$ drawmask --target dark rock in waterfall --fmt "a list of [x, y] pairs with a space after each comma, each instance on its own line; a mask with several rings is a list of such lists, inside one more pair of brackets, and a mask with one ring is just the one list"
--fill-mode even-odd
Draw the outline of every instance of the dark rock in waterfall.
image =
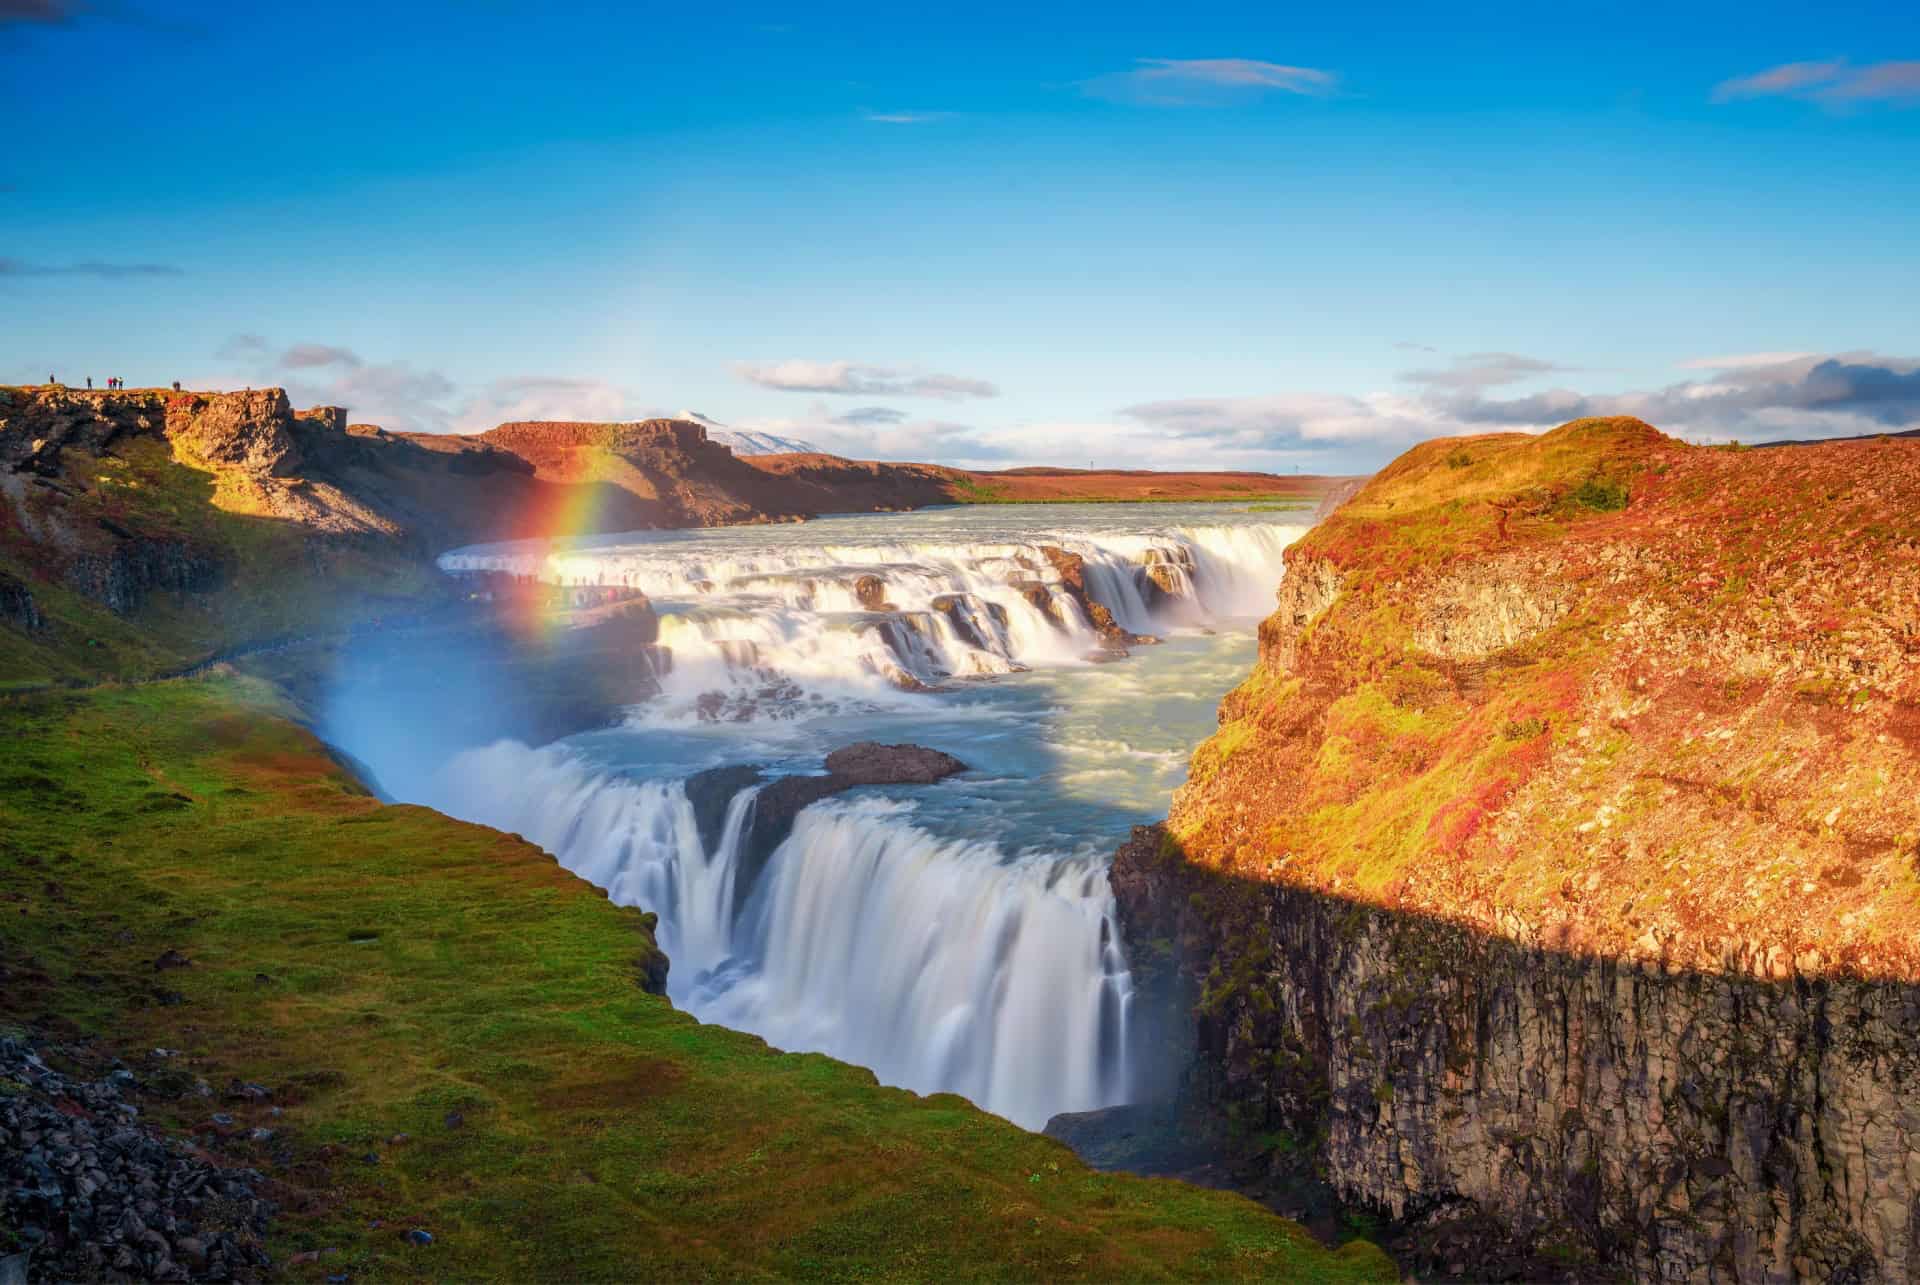
[[798, 813], [811, 804], [853, 788], [892, 785], [927, 785], [968, 769], [964, 763], [950, 755], [926, 747], [859, 742], [831, 752], [825, 759], [826, 774], [777, 776], [769, 780], [764, 769], [743, 764], [712, 769], [691, 776], [684, 787], [693, 806], [703, 847], [710, 853], [719, 845], [729, 804], [740, 790], [761, 785], [740, 839], [734, 886], [734, 909], [736, 914], [745, 904], [772, 853], [791, 832]]
[[970, 611], [970, 601], [966, 595], [946, 594], [932, 598], [930, 605], [933, 610], [946, 617], [958, 638], [967, 645], [979, 649], [987, 649], [988, 644], [976, 626]]
[[966, 765], [955, 757], [933, 749], [912, 745], [886, 745], [874, 742], [860, 742], [831, 752], [826, 758], [825, 765], [831, 777], [846, 781], [848, 785], [929, 784], [966, 770]]
[[[1060, 576], [1062, 593], [1076, 603], [1108, 649], [1119, 649], [1130, 645], [1158, 643], [1158, 639], [1151, 636], [1134, 634], [1120, 625], [1107, 606], [1092, 597], [1086, 585], [1084, 556], [1053, 546], [1042, 546], [1041, 551]], [[1029, 600], [1041, 606], [1061, 624], [1063, 610], [1045, 586], [1035, 586], [1047, 594], [1045, 602], [1037, 601], [1032, 593], [1027, 594]]]
[[876, 612], [889, 612], [897, 609], [886, 598], [886, 586], [884, 580], [877, 575], [866, 574], [857, 578], [853, 584], [853, 591], [857, 599], [865, 610]]
[[1193, 553], [1182, 545], [1171, 548], [1151, 547], [1144, 552], [1137, 586], [1149, 609], [1159, 610], [1175, 600], [1190, 597], [1189, 587], [1196, 570]]
[[761, 783], [763, 776], [761, 769], [747, 765], [732, 765], [707, 770], [693, 775], [686, 780], [684, 790], [693, 808], [698, 832], [704, 850], [711, 852], [719, 845], [730, 801], [742, 790]]

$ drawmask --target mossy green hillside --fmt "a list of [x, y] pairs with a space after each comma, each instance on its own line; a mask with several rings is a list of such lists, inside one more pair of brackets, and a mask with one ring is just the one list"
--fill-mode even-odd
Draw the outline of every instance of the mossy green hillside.
[[[59, 489], [28, 488], [19, 514], [0, 502], [0, 570], [25, 584], [46, 623], [33, 633], [0, 625], [0, 691], [64, 681], [152, 676], [247, 641], [345, 628], [357, 620], [410, 609], [443, 598], [448, 591], [430, 565], [392, 545], [318, 539], [298, 523], [224, 510], [214, 505], [217, 477], [175, 461], [164, 440], [137, 437], [118, 442], [108, 454], [65, 451]], [[110, 529], [148, 540], [179, 541], [211, 568], [219, 590], [205, 593], [154, 591], [123, 616], [61, 582], [62, 543], [44, 538], [54, 528], [85, 534]]]
[[[279, 1130], [272, 1144], [219, 1143], [287, 1184], [271, 1250], [283, 1264], [300, 1251], [337, 1246], [340, 1255], [283, 1269], [286, 1278], [423, 1279], [996, 1278], [1384, 1280], [1395, 1272], [1375, 1247], [1355, 1242], [1334, 1253], [1242, 1197], [1087, 1170], [1063, 1147], [945, 1096], [920, 1098], [825, 1057], [778, 1054], [753, 1037], [699, 1024], [638, 985], [655, 950], [647, 916], [612, 904], [518, 838], [367, 796], [259, 685], [225, 680], [35, 694], [0, 705], [0, 896], [5, 898], [0, 1019], [64, 1036], [99, 1036], [152, 1076], [174, 1066], [221, 1086], [234, 1077], [270, 1085], [285, 1116], [266, 1120], [267, 1104], [232, 1107], [238, 1124]], [[148, 1106], [159, 1122], [191, 1127], [214, 1109], [191, 1098]], [[193, 964], [159, 975], [150, 962], [170, 948]], [[414, 1226], [434, 1233], [430, 1247], [405, 1243]], [[166, 1063], [142, 1056], [155, 1046], [182, 1050]]]

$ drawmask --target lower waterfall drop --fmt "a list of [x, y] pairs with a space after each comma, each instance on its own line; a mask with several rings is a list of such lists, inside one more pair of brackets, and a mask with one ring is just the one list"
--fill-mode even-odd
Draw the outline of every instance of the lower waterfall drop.
[[880, 797], [818, 803], [798, 814], [791, 834], [774, 850], [738, 917], [732, 913], [741, 837], [757, 792], [752, 786], [733, 795], [715, 851], [705, 851], [682, 781], [632, 781], [592, 771], [564, 750], [503, 742], [458, 755], [439, 776], [427, 801], [452, 813], [525, 836], [620, 903], [658, 912], [657, 938], [671, 960], [668, 996], [699, 1017], [760, 1035], [784, 1050], [822, 1052], [872, 1069], [885, 1082], [923, 1092], [954, 1092], [1032, 1129], [1059, 1111], [1087, 1110], [1123, 1101], [1128, 1086], [1123, 1054], [1130, 982], [1113, 923], [1113, 898], [1098, 860], [1030, 855], [1009, 859], [992, 844], [942, 840], [911, 823], [912, 806]]

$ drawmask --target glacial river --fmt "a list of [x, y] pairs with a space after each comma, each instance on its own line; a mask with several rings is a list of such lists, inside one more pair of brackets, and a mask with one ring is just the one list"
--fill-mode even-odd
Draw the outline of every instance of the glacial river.
[[[632, 708], [621, 725], [540, 748], [500, 741], [408, 778], [410, 799], [529, 837], [619, 901], [658, 911], [673, 1000], [702, 1019], [757, 1033], [782, 1049], [823, 1051], [918, 1092], [953, 1091], [1032, 1129], [1056, 1113], [1127, 1101], [1129, 977], [1105, 876], [1109, 856], [1131, 826], [1163, 816], [1193, 747], [1213, 730], [1218, 699], [1251, 669], [1256, 621], [1271, 610], [1284, 547], [1304, 531], [1300, 516], [1217, 505], [990, 506], [822, 519], [810, 523], [479, 546], [442, 557], [448, 570], [506, 570], [562, 584], [621, 584], [645, 591], [662, 617], [661, 643], [672, 656], [659, 697]], [[933, 786], [860, 789], [807, 807], [750, 889], [736, 889], [738, 839], [756, 791], [742, 790], [709, 851], [681, 783], [701, 769], [738, 763], [817, 773], [827, 751], [861, 739], [922, 744], [956, 755], [971, 770]], [[1049, 545], [1083, 557], [1086, 594], [1127, 630], [1164, 639], [1102, 664], [1096, 626], [1063, 588]]]

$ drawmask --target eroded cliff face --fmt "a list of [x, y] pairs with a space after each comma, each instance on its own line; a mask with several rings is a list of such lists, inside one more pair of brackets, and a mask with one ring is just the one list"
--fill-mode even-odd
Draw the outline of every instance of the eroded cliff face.
[[[1255, 675], [1228, 698], [1164, 829], [1143, 831], [1117, 857], [1113, 880], [1144, 988], [1185, 1007], [1204, 1094], [1221, 1113], [1311, 1140], [1340, 1194], [1415, 1223], [1479, 1211], [1582, 1271], [1694, 1280], [1914, 1279], [1920, 1263], [1920, 537], [1920, 448], [1891, 440], [1741, 453], [1683, 447], [1635, 421], [1583, 421], [1535, 439], [1516, 435], [1428, 444], [1408, 454], [1295, 548]], [[1471, 1261], [1430, 1265], [1472, 1277]]]

